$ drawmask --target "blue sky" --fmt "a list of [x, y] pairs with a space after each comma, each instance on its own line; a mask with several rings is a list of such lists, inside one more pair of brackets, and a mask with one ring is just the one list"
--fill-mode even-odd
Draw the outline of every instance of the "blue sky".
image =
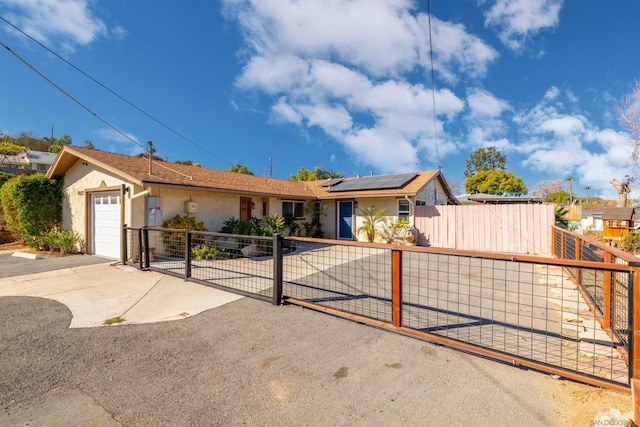
[[[260, 176], [269, 172], [269, 157], [273, 158], [273, 176], [285, 178], [300, 167], [320, 167], [353, 176], [431, 169], [441, 165], [446, 176], [462, 184], [466, 158], [478, 147], [495, 145], [508, 155], [508, 170], [524, 179], [531, 192], [538, 182], [575, 176], [574, 191], [584, 195], [583, 186], [592, 186], [591, 194], [613, 196], [609, 179], [637, 173], [631, 159], [631, 138], [619, 120], [617, 109], [640, 77], [640, 46], [634, 32], [640, 13], [639, 1], [483, 0], [431, 1], [432, 43], [436, 92], [431, 90], [427, 1], [391, 0], [236, 0], [175, 2], [144, 0], [0, 0], [0, 15], [191, 141], [186, 141], [124, 103], [1, 21], [0, 41], [111, 124], [142, 145], [152, 139], [159, 155], [171, 161], [190, 159], [207, 167], [226, 169], [238, 161]], [[55, 89], [3, 48], [0, 54], [0, 132], [9, 133], [32, 132], [40, 136], [69, 134], [77, 146], [90, 139], [98, 149], [129, 154], [142, 149], [118, 134]]]

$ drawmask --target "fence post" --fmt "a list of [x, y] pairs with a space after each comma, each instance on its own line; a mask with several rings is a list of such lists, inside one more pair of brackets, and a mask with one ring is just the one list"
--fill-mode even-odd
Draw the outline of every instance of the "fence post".
[[191, 255], [192, 235], [189, 230], [186, 230], [185, 233], [185, 279], [189, 279], [191, 276]]
[[392, 250], [391, 256], [392, 256], [391, 268], [392, 276], [392, 324], [396, 327], [402, 327], [402, 254], [402, 250]]
[[139, 269], [142, 270], [144, 269], [143, 246], [143, 230], [138, 228], [137, 233], [137, 239], [138, 243], [137, 248], [138, 261], [139, 265]]
[[142, 240], [143, 242], [142, 247], [144, 251], [144, 268], [149, 270], [150, 266], [150, 257], [149, 238], [148, 229], [149, 228], [145, 227], [142, 230], [142, 235], [143, 239]]
[[283, 291], [283, 238], [281, 234], [277, 233], [273, 235], [273, 289], [272, 304], [277, 306], [281, 304]]
[[566, 234], [564, 230], [560, 232], [560, 259], [566, 259], [565, 248], [565, 236]]
[[[613, 273], [609, 270], [604, 272], [603, 295], [603, 316], [602, 327], [605, 329], [609, 329], [612, 327], [613, 313], [612, 306], [615, 302], [615, 300], [612, 296], [612, 285]], [[606, 265], [612, 263], [612, 257], [611, 252], [605, 251], [603, 261]]]
[[126, 265], [127, 264], [128, 256], [127, 235], [128, 230], [127, 229], [127, 224], [123, 224], [122, 231], [122, 240], [121, 244], [122, 246], [121, 251], [122, 261], [122, 265]]
[[[636, 315], [640, 312], [640, 268], [633, 266], [633, 270], [631, 283], [632, 289], [629, 290], [629, 311], [628, 315], [629, 319], [629, 363], [631, 388], [637, 390], [640, 386], [640, 346], [637, 346], [638, 340], [636, 339], [640, 333], [640, 316]], [[634, 412], [636, 420], [640, 419], [640, 398], [637, 393], [633, 393], [634, 399]]]

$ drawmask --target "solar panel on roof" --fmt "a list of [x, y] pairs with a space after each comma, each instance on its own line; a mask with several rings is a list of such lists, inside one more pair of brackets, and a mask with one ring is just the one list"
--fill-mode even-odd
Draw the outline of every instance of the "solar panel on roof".
[[340, 185], [335, 186], [328, 189], [329, 192], [335, 192], [356, 191], [371, 190], [394, 189], [401, 188], [415, 178], [418, 175], [415, 173], [407, 173], [403, 174], [361, 177], [341, 182]]
[[340, 183], [345, 179], [343, 178], [333, 178], [335, 179], [331, 179], [321, 185], [321, 187], [330, 187], [336, 185]]

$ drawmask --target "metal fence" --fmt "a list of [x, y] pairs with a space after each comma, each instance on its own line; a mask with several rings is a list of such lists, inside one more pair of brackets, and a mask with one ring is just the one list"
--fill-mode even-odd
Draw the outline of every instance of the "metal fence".
[[557, 258], [570, 260], [585, 261], [595, 261], [608, 265], [612, 264], [629, 267], [627, 272], [605, 272], [591, 271], [586, 274], [567, 270], [578, 285], [578, 288], [590, 309], [596, 316], [602, 328], [628, 352], [633, 330], [632, 314], [633, 310], [633, 281], [640, 272], [634, 269], [640, 266], [640, 259], [619, 249], [558, 227], [552, 227], [554, 254]]
[[[140, 230], [125, 228], [125, 260], [129, 263], [278, 304], [284, 301], [382, 327], [517, 365], [526, 366], [596, 385], [628, 390], [634, 363], [629, 363], [633, 352], [633, 309], [634, 269], [620, 258], [612, 262], [560, 259], [365, 243], [274, 236], [270, 237], [243, 236], [154, 228]], [[573, 245], [554, 230], [554, 252], [593, 257], [597, 250], [574, 240]], [[610, 299], [602, 295], [610, 282]], [[605, 312], [610, 326], [602, 323]]]
[[275, 247], [276, 259], [292, 249], [282, 247], [282, 238], [278, 236], [272, 237], [249, 236], [151, 227], [139, 229], [125, 226], [123, 235], [124, 259], [126, 263], [147, 269], [181, 277], [185, 279], [247, 296], [279, 303], [281, 299], [281, 283], [274, 287], [274, 282], [279, 273], [273, 268], [281, 268], [281, 263], [273, 263]]

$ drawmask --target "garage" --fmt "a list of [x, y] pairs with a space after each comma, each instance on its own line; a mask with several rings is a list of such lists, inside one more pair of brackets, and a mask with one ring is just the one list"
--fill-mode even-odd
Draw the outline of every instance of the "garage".
[[92, 218], [93, 254], [116, 259], [120, 258], [121, 197], [119, 192], [93, 193], [91, 197], [92, 209]]

